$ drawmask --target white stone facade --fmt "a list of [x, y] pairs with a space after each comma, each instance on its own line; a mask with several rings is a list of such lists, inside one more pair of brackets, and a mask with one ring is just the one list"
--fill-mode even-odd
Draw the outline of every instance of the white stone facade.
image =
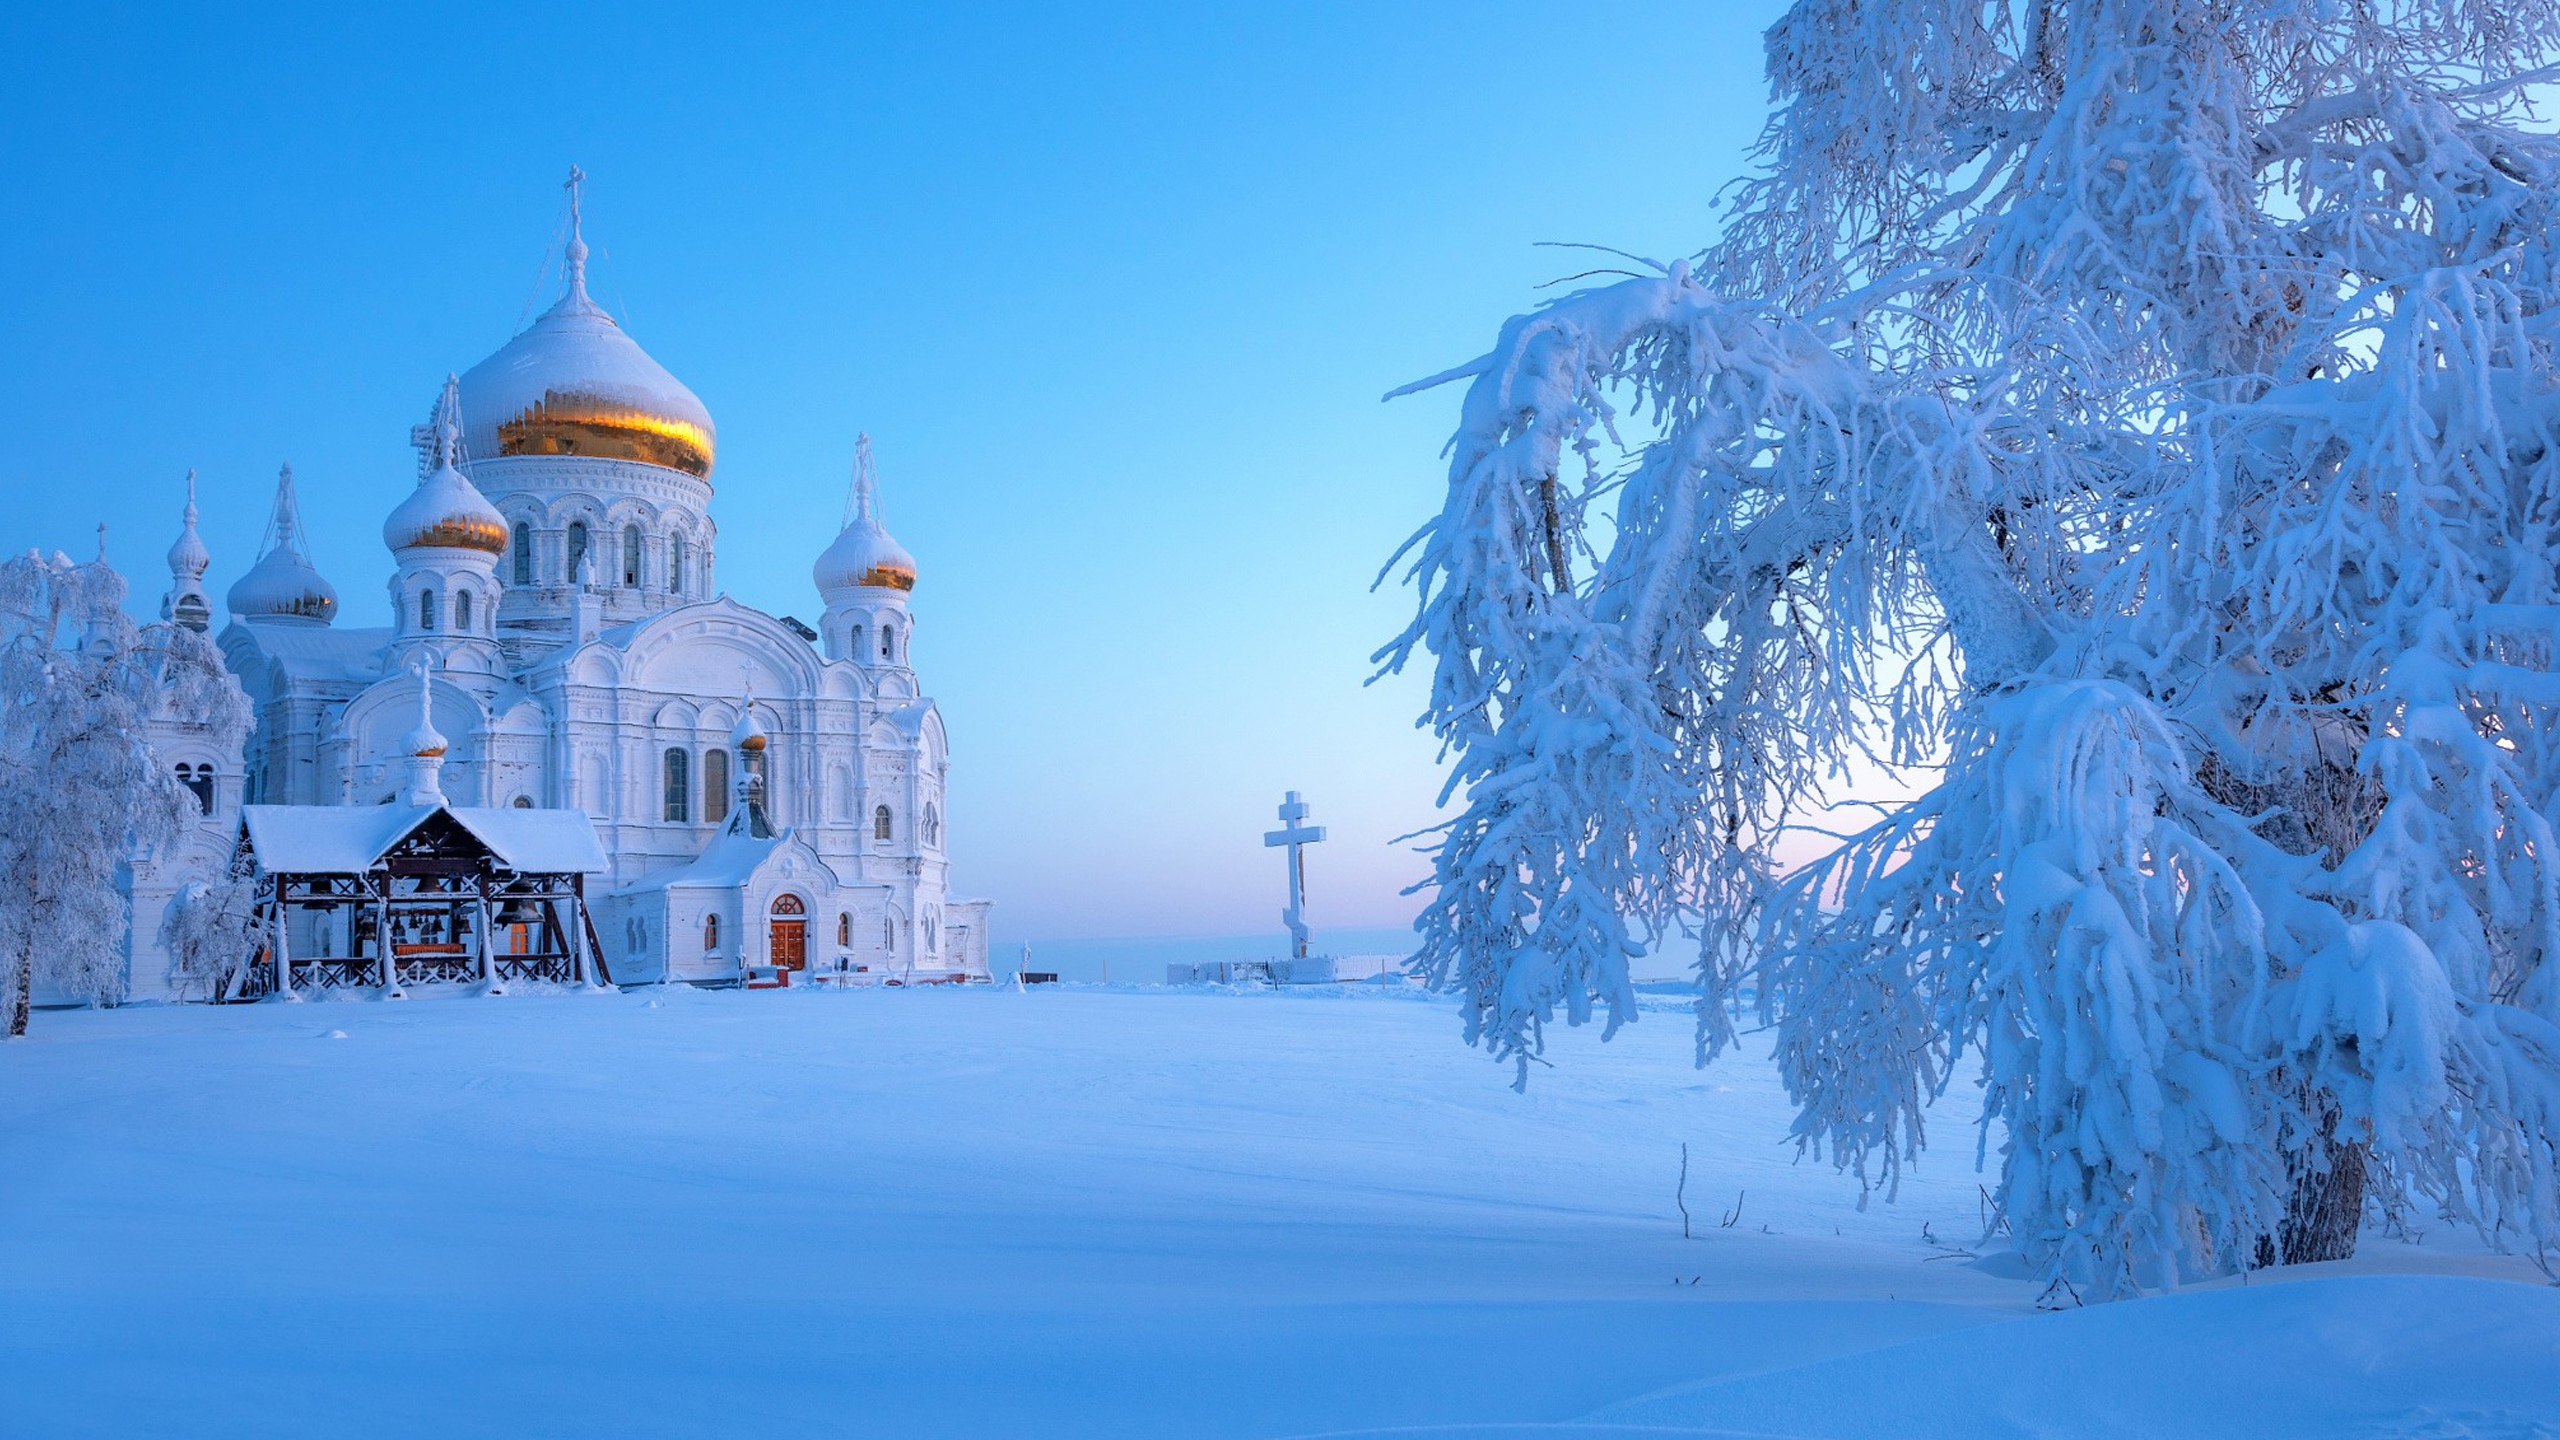
[[[864, 450], [854, 517], [818, 565], [823, 641], [718, 593], [709, 415], [586, 298], [582, 243], [572, 229], [567, 294], [510, 345], [448, 387], [420, 441], [418, 486], [385, 485], [391, 623], [369, 629], [337, 625], [335, 593], [302, 553], [289, 472], [281, 482], [266, 553], [233, 588], [219, 643], [256, 709], [245, 755], [216, 754], [171, 716], [158, 737], [169, 763], [210, 767], [206, 823], [166, 855], [137, 857], [131, 877], [131, 995], [167, 994], [159, 921], [180, 887], [223, 873], [242, 803], [356, 806], [384, 803], [403, 784], [403, 736], [418, 724], [419, 664], [429, 668], [433, 727], [449, 740], [440, 783], [453, 805], [579, 809], [591, 816], [612, 868], [589, 893], [600, 952], [617, 982], [745, 980], [797, 959], [795, 983], [819, 977], [910, 983], [987, 978], [987, 902], [950, 898], [944, 819], [949, 750], [942, 717], [913, 669], [908, 601], [915, 568], [880, 527]], [[193, 515], [173, 556], [172, 608], [203, 592]], [[766, 824], [727, 824], [752, 791]]]

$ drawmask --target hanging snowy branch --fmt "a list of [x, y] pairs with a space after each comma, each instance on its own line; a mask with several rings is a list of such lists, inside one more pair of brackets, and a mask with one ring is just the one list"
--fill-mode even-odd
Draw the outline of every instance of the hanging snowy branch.
[[[1701, 1059], [1728, 1043], [1733, 1002], [1773, 1019], [1804, 1145], [1887, 1190], [1923, 1138], [1923, 1111], [1969, 1065], [1984, 1081], [1983, 1143], [2002, 1147], [2001, 1216], [2035, 1260], [2110, 1290], [2351, 1249], [2368, 1166], [2513, 1243], [2559, 1242], [2560, 896], [2549, 817], [2559, 813], [2560, 389], [2552, 330], [2560, 145], [2523, 108], [2560, 35], [2551, 3], [1898, 5], [1806, 0], [1768, 33], [1777, 109], [1716, 246], [1657, 275], [1572, 294], [1508, 323], [1486, 357], [1416, 387], [1467, 380], [1442, 513], [1407, 546], [1417, 615], [1380, 661], [1432, 657], [1429, 711], [1465, 805], [1438, 844], [1419, 962], [1464, 999], [1469, 1039], [1527, 1066], [1552, 1019], [1628, 1018], [1627, 955], [1685, 932], [1701, 937]], [[1782, 876], [1774, 851], [1870, 749], [1938, 782], [1819, 864]]]

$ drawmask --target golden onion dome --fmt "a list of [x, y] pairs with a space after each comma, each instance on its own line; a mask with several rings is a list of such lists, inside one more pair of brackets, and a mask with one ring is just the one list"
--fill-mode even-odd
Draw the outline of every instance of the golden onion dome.
[[822, 594], [848, 588], [883, 588], [912, 592], [917, 574], [914, 559], [872, 519], [860, 518], [846, 527], [813, 566], [813, 579]]
[[384, 522], [383, 534], [386, 545], [394, 551], [423, 547], [477, 550], [496, 556], [508, 547], [508, 528], [504, 518], [460, 472], [447, 462], [428, 475]]
[[732, 747], [743, 752], [761, 752], [768, 747], [768, 735], [754, 714], [751, 700], [730, 735]]
[[448, 742], [431, 724], [422, 721], [421, 725], [409, 733], [404, 740], [404, 747], [409, 754], [421, 758], [436, 758], [446, 755]]
[[508, 343], [460, 378], [461, 408], [470, 421], [462, 439], [474, 460], [514, 456], [591, 456], [659, 466], [707, 479], [714, 461], [715, 435], [710, 415], [697, 397], [637, 345], [588, 295], [584, 283], [585, 244], [574, 231], [568, 249], [568, 285], [561, 300]]

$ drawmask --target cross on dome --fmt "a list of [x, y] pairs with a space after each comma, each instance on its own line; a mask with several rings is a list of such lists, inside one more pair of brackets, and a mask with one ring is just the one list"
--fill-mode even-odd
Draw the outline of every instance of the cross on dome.
[[563, 188], [568, 192], [570, 211], [569, 233], [564, 255], [566, 270], [566, 285], [570, 292], [583, 297], [585, 289], [585, 265], [589, 253], [582, 236], [581, 187], [586, 174], [573, 162]]

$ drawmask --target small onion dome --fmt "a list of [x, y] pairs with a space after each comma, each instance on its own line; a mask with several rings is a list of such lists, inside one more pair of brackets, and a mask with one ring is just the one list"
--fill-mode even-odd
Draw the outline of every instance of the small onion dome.
[[168, 552], [167, 562], [173, 576], [188, 579], [200, 579], [211, 563], [212, 558], [197, 529], [198, 514], [193, 495], [194, 475], [191, 471], [188, 477], [189, 494], [184, 513], [181, 533]]
[[295, 548], [280, 544], [255, 563], [227, 592], [227, 605], [233, 613], [246, 618], [290, 621], [326, 625], [333, 619], [338, 602], [335, 590]]
[[767, 748], [768, 736], [750, 707], [745, 710], [730, 736], [730, 743], [733, 748], [743, 752], [760, 752]]
[[586, 293], [581, 264], [574, 267], [567, 294], [526, 329], [461, 377], [461, 410], [468, 419], [463, 438], [467, 453], [477, 460], [518, 455], [584, 455], [656, 465], [707, 479], [713, 464], [716, 432], [702, 401], [639, 347]]
[[418, 758], [438, 758], [446, 755], [448, 744], [446, 738], [432, 726], [432, 722], [422, 716], [419, 725], [408, 733], [402, 743], [405, 752]]
[[813, 579], [821, 593], [859, 587], [884, 588], [911, 592], [916, 582], [916, 564], [912, 557], [871, 517], [857, 515], [813, 565]]
[[447, 462], [426, 477], [386, 520], [383, 530], [385, 544], [394, 551], [422, 547], [479, 550], [496, 556], [508, 548], [508, 529], [505, 519], [467, 478]]

